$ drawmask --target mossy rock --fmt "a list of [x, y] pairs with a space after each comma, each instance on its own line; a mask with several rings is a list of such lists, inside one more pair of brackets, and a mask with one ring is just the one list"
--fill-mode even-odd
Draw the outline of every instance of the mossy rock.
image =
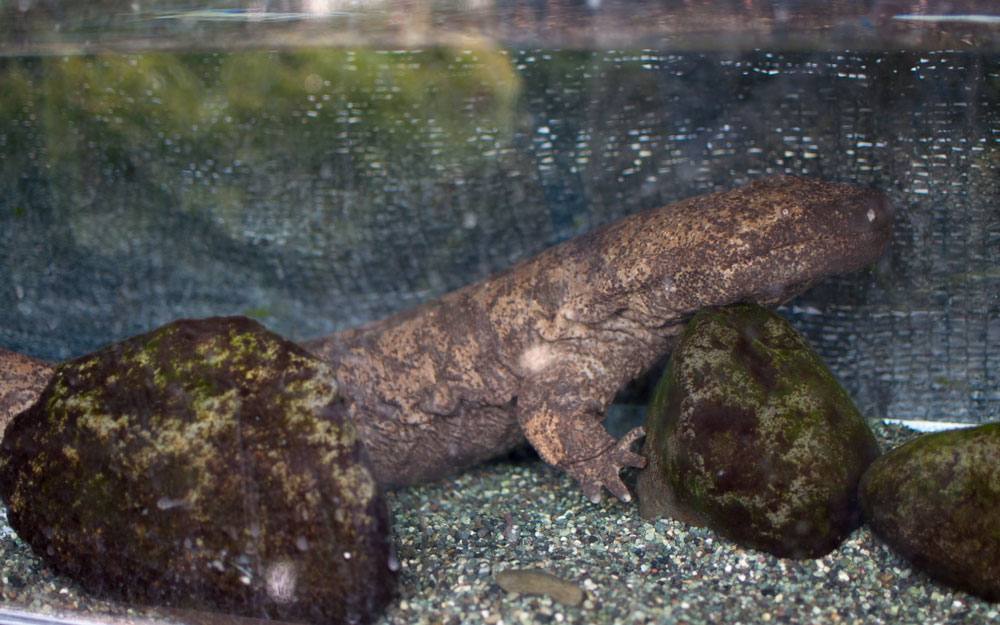
[[861, 481], [860, 498], [865, 514], [874, 532], [897, 552], [934, 578], [992, 601], [1000, 601], [1000, 423], [992, 423], [972, 428], [926, 434], [887, 453], [871, 465]]
[[37, 403], [15, 418], [5, 433], [0, 454], [0, 488], [12, 527], [48, 564], [93, 591], [132, 601], [224, 611], [247, 616], [311, 621], [315, 623], [372, 622], [381, 612], [393, 590], [387, 510], [352, 422], [345, 420], [332, 367], [249, 319], [236, 317], [179, 321], [59, 365]]
[[646, 420], [647, 436], [642, 450], [649, 463], [639, 476], [637, 488], [641, 515], [648, 519], [666, 515], [698, 526], [707, 526], [745, 546], [785, 557], [820, 557], [837, 546], [861, 521], [856, 488], [863, 472], [879, 452], [873, 433], [841, 386], [800, 334], [777, 314], [755, 305], [742, 304], [704, 309], [695, 316], [682, 333], [652, 399]]

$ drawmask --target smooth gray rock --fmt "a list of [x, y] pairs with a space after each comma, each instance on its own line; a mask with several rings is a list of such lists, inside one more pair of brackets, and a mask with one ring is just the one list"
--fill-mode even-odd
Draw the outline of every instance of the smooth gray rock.
[[374, 621], [391, 597], [395, 576], [391, 570], [387, 510], [368, 466], [354, 426], [343, 417], [332, 367], [245, 317], [178, 321], [60, 365], [36, 404], [16, 417], [5, 433], [0, 454], [0, 488], [12, 527], [51, 566], [95, 592], [104, 592], [126, 600], [221, 611], [247, 616], [327, 623]]
[[801, 335], [779, 316], [759, 306], [740, 304], [701, 310], [685, 328], [651, 401], [646, 423], [647, 435], [643, 449], [649, 465], [639, 475], [637, 487], [641, 515], [648, 519], [668, 515], [694, 525], [708, 526], [742, 545], [785, 557], [820, 557], [837, 546], [862, 521], [855, 491], [862, 474], [879, 452], [874, 436], [846, 393]]

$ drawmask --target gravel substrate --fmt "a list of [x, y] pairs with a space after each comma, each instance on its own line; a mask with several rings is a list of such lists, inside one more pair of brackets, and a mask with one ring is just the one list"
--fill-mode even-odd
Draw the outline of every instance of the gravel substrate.
[[[399, 594], [380, 624], [534, 623], [818, 623], [922, 623], [1000, 623], [1000, 607], [931, 582], [861, 528], [835, 551], [820, 560], [790, 561], [741, 548], [709, 531], [662, 519], [652, 524], [640, 520], [633, 505], [622, 505], [606, 497], [600, 505], [590, 504], [567, 477], [534, 460], [488, 464], [448, 481], [388, 494], [402, 574]], [[129, 607], [87, 595], [69, 580], [52, 574], [5, 525], [0, 530], [0, 622], [27, 622], [5, 619], [4, 611], [12, 609], [79, 619], [97, 613], [114, 622], [130, 622], [166, 614], [153, 609]], [[506, 594], [493, 580], [496, 572], [515, 568], [542, 569], [584, 589], [584, 602], [578, 607], [566, 607], [545, 596]], [[905, 427], [878, 425], [875, 432], [886, 448], [916, 435]]]

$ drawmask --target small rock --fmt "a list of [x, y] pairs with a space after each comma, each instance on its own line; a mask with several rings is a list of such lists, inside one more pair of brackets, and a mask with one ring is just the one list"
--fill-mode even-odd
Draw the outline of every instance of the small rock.
[[545, 595], [562, 604], [571, 607], [579, 606], [583, 602], [584, 590], [575, 584], [543, 571], [528, 569], [507, 569], [496, 574], [495, 579], [498, 585], [507, 592], [537, 595]]
[[6, 431], [0, 454], [0, 493], [6, 501], [10, 525], [48, 564], [94, 592], [107, 592], [119, 598], [180, 608], [205, 608], [248, 616], [320, 622], [372, 622], [391, 598], [395, 576], [389, 569], [390, 542], [386, 507], [366, 461], [355, 427], [343, 417], [332, 367], [245, 317], [179, 321], [60, 365], [36, 404], [16, 417]]
[[740, 544], [784, 557], [820, 557], [836, 547], [861, 521], [856, 488], [862, 474], [879, 452], [875, 438], [846, 393], [801, 335], [777, 314], [758, 306], [742, 304], [700, 311], [684, 330], [657, 387], [648, 412], [643, 452], [649, 462], [638, 476], [639, 513], [648, 520], [665, 514], [697, 526], [708, 526]]
[[926, 434], [889, 452], [873, 463], [864, 476], [860, 486], [860, 498], [866, 516], [874, 532], [890, 546], [920, 569], [939, 580], [992, 601], [1000, 601], [1000, 422], [977, 427]]

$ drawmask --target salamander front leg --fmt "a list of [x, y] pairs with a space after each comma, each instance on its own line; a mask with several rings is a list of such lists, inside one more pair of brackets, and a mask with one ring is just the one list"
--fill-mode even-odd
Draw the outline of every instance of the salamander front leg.
[[522, 406], [519, 416], [520, 425], [527, 439], [547, 463], [564, 471], [580, 483], [585, 496], [595, 503], [600, 502], [604, 487], [621, 500], [627, 502], [631, 500], [631, 495], [621, 479], [620, 470], [626, 467], [643, 468], [646, 463], [644, 458], [631, 450], [631, 446], [646, 433], [642, 427], [632, 429], [619, 441], [610, 436], [594, 414], [567, 410], [561, 406], [552, 407], [546, 403], [533, 406]]
[[638, 427], [629, 431], [618, 441], [609, 436], [612, 445], [594, 457], [573, 461], [564, 466], [558, 466], [581, 483], [585, 496], [595, 503], [599, 503], [602, 496], [602, 487], [606, 488], [622, 502], [631, 502], [631, 495], [621, 479], [620, 470], [627, 467], [642, 468], [647, 464], [645, 458], [631, 450], [632, 443], [645, 435], [644, 428]]

